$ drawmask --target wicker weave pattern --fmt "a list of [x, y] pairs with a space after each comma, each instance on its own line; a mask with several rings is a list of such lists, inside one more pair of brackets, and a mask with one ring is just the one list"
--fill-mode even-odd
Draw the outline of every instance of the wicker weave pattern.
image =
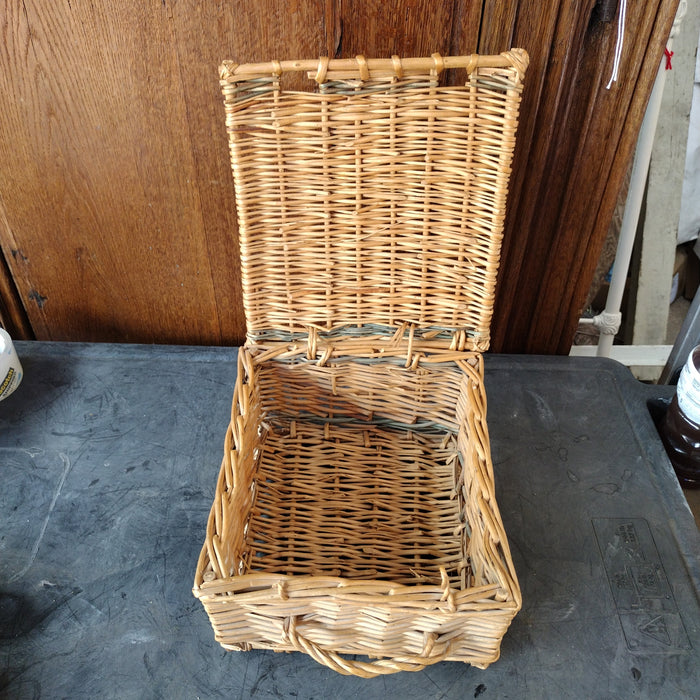
[[[344, 61], [321, 60], [314, 75], [321, 84], [319, 93], [289, 93], [279, 88], [283, 64], [224, 66], [222, 73], [238, 206], [248, 342], [241, 352], [224, 455], [193, 589], [207, 610], [218, 640], [226, 649], [302, 651], [338, 672], [368, 677], [405, 670], [416, 671], [443, 660], [458, 660], [484, 667], [498, 658], [501, 639], [522, 601], [495, 496], [486, 415], [482, 350], [486, 349], [525, 53], [516, 50], [499, 57], [464, 57], [358, 62], [354, 73]], [[439, 87], [438, 74], [445, 65], [467, 67], [467, 87]], [[349, 660], [340, 654], [368, 654], [378, 661]], [[291, 68], [312, 68], [294, 61]]]
[[[424, 655], [427, 639], [439, 644], [441, 658], [485, 665], [497, 657], [501, 637], [520, 605], [519, 591], [494, 495], [485, 414], [482, 356], [465, 354], [458, 363], [436, 361], [417, 370], [403, 368], [403, 357], [385, 357], [382, 363], [343, 362], [322, 367], [299, 354], [282, 362], [261, 362], [245, 348], [240, 351], [239, 376], [220, 480], [194, 590], [206, 605], [219, 641], [228, 648], [308, 649], [288, 636], [291, 620], [318, 654], [330, 648], [337, 657], [324, 659], [338, 671], [346, 664], [337, 653], [367, 653], [400, 658], [415, 656], [413, 670], [430, 662]], [[399, 670], [387, 664], [361, 675]], [[369, 614], [368, 602], [378, 609]]]
[[487, 346], [521, 86], [520, 54], [514, 54], [513, 66], [474, 69], [465, 86], [440, 87], [436, 69], [430, 74], [326, 81], [318, 92], [292, 92], [281, 89], [277, 75], [234, 77], [222, 80], [241, 232], [243, 288], [249, 338], [271, 329], [293, 333], [313, 328], [325, 331], [362, 324], [385, 326], [390, 335], [398, 324], [411, 323], [418, 329], [448, 328], [465, 331], [470, 339], [468, 349], [486, 350]]

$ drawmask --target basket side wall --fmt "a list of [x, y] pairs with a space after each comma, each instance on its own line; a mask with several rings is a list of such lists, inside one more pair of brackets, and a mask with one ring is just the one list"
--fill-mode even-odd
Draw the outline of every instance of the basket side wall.
[[196, 572], [195, 587], [204, 581], [242, 574], [246, 567], [247, 548], [245, 542], [246, 529], [255, 496], [255, 474], [259, 457], [260, 442], [265, 438], [261, 425], [261, 404], [255, 368], [246, 349], [242, 347], [239, 352], [237, 377], [233, 395], [231, 419], [225, 438], [224, 452], [213, 503], [209, 517], [205, 542]]
[[484, 667], [498, 659], [501, 639], [519, 608], [515, 601], [498, 602], [491, 587], [484, 591], [447, 592], [437, 587], [422, 587], [418, 590], [396, 587], [390, 592], [372, 592], [372, 582], [365, 582], [363, 593], [351, 593], [336, 580], [319, 578], [298, 580], [294, 584], [283, 576], [275, 583], [260, 577], [260, 582], [243, 595], [212, 594], [200, 596], [210, 617], [218, 641], [231, 649], [272, 649], [278, 651], [292, 651], [296, 649], [288, 637], [290, 622], [294, 618], [299, 635], [320, 647], [344, 654], [371, 654], [377, 657], [419, 656], [424, 652], [427, 635], [435, 636], [437, 644], [450, 646], [446, 660], [461, 661]]
[[487, 411], [486, 396], [483, 381], [483, 361], [478, 373], [467, 371], [462, 378], [456, 412], [460, 426], [457, 442], [459, 450], [464, 460], [462, 476], [457, 482], [457, 489], [464, 505], [468, 526], [468, 552], [476, 586], [498, 583], [499, 591], [496, 595], [497, 599], [515, 601], [519, 610], [521, 603], [521, 596], [506, 535], [496, 500], [494, 478], [486, 416]]
[[460, 391], [461, 371], [452, 363], [429, 369], [409, 370], [401, 366], [388, 363], [365, 364], [349, 362], [328, 366], [320, 366], [310, 361], [292, 364], [272, 362], [259, 369], [260, 396], [263, 413], [269, 418], [275, 416], [287, 420], [312, 415], [322, 420], [356, 420], [368, 422], [383, 420], [405, 426], [416, 425], [416, 429], [425, 428], [457, 433], [459, 427], [455, 410]]

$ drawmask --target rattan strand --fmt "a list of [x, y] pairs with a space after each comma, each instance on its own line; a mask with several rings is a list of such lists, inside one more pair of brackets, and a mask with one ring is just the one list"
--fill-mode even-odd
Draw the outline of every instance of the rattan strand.
[[517, 68], [475, 69], [465, 87], [440, 87], [437, 74], [387, 79], [326, 82], [320, 92], [293, 92], [281, 90], [276, 76], [256, 77], [243, 83], [223, 81], [240, 226], [244, 300], [249, 334], [273, 330], [297, 333], [310, 327], [325, 330], [368, 324], [396, 327], [407, 322], [421, 329], [438, 325], [466, 332], [471, 350], [487, 349], [505, 211], [506, 194], [517, 124], [517, 106], [521, 85]]
[[[300, 62], [225, 66], [222, 74], [239, 218], [244, 299], [249, 339], [242, 349], [222, 464], [193, 589], [207, 610], [218, 640], [226, 649], [302, 651], [340, 673], [370, 677], [404, 670], [415, 671], [443, 660], [464, 661], [483, 668], [498, 658], [502, 637], [521, 604], [520, 591], [496, 501], [488, 436], [481, 350], [487, 349], [508, 181], [526, 53], [515, 50], [497, 57], [406, 59]], [[280, 88], [280, 77], [286, 70], [308, 70], [320, 84], [318, 93], [291, 93]], [[453, 65], [467, 67], [466, 87], [441, 87], [438, 76]], [[379, 661], [350, 660], [341, 654], [369, 655]]]
[[324, 56], [317, 60], [275, 61], [240, 65], [232, 61], [224, 61], [220, 68], [220, 78], [227, 81], [240, 80], [248, 80], [259, 75], [280, 75], [285, 72], [309, 71], [309, 76], [320, 82], [339, 74], [346, 78], [361, 78], [360, 59], [364, 60], [367, 72], [365, 76], [378, 77], [394, 76], [401, 79], [406, 74], [414, 73], [423, 75], [434, 69], [439, 73], [444, 69], [465, 68], [468, 74], [479, 68], [515, 68], [522, 80], [528, 64], [528, 54], [520, 49], [513, 49], [498, 55], [485, 55], [447, 56], [443, 57], [436, 53], [430, 57], [404, 58], [393, 56], [389, 59], [365, 59], [361, 56], [351, 59], [332, 59]]
[[[400, 670], [414, 670], [440, 659], [424, 656], [424, 631], [439, 631], [443, 658], [484, 666], [497, 658], [501, 637], [520, 604], [518, 587], [494, 496], [485, 413], [482, 355], [467, 353], [457, 362], [431, 363], [407, 370], [399, 353], [379, 363], [346, 362], [322, 367], [301, 353], [284, 361], [261, 361], [242, 348], [233, 412], [219, 485], [195, 589], [207, 608], [219, 641], [228, 648], [268, 648], [305, 651], [340, 672], [350, 672], [338, 653], [370, 653], [395, 659], [372, 669], [359, 665], [352, 672], [367, 676]], [[394, 511], [383, 523], [373, 519], [370, 497]], [[284, 626], [302, 619], [304, 634], [289, 637]], [[396, 430], [396, 423], [422, 425], [422, 430]], [[422, 483], [411, 485], [410, 478], [423, 469]], [[340, 425], [329, 425], [323, 418], [340, 419]], [[369, 604], [385, 612], [366, 613]], [[453, 643], [445, 647], [447, 633]]]
[[276, 424], [274, 432], [269, 433], [264, 445], [257, 477], [262, 487], [250, 515], [246, 571], [343, 577], [354, 579], [388, 580], [404, 584], [440, 582], [442, 567], [458, 583], [462, 568], [468, 568], [458, 505], [453, 493], [456, 441], [453, 437], [446, 446], [444, 433], [423, 434], [373, 427], [307, 423], [295, 424]]

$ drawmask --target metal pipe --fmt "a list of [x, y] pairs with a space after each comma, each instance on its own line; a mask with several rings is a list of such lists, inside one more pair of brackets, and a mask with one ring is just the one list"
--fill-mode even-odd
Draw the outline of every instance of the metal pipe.
[[[601, 332], [596, 355], [609, 358], [615, 336], [620, 329], [622, 300], [640, 215], [646, 185], [656, 129], [660, 112], [664, 87], [666, 79], [666, 57], [660, 63], [654, 85], [642, 123], [635, 153], [630, 183], [612, 275], [605, 310], [593, 319], [593, 323]], [[667, 51], [671, 51], [673, 40], [679, 33], [682, 20], [687, 10], [687, 0], [681, 0], [679, 4], [669, 38], [666, 45]]]
[[621, 227], [620, 235], [605, 309], [602, 315], [609, 323], [601, 329], [597, 353], [601, 357], [609, 357], [615, 336], [619, 330], [622, 300], [641, 210], [646, 184], [656, 128], [660, 112], [666, 73], [664, 58], [659, 67], [658, 72], [641, 127], [634, 158], [629, 189]]

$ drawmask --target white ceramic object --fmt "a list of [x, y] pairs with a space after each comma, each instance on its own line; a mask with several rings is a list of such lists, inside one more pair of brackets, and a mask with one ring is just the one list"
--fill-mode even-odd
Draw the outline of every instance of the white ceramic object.
[[23, 370], [10, 336], [4, 329], [0, 328], [0, 400], [2, 400], [14, 392], [21, 382], [23, 374]]
[[700, 364], [700, 345], [690, 353], [687, 361], [682, 370], [678, 381], [677, 392], [678, 403], [681, 410], [690, 420], [699, 425], [700, 425], [700, 372], [698, 368]]

